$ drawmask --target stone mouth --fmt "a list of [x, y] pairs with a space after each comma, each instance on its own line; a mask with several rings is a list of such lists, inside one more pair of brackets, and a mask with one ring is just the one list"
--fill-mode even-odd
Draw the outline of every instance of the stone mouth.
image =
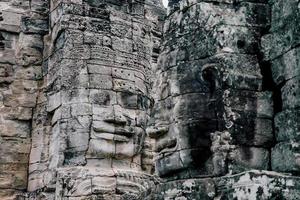
[[130, 141], [130, 137], [128, 133], [121, 133], [125, 135], [121, 135], [116, 133], [102, 132], [104, 133], [97, 133], [96, 136], [98, 138], [106, 140], [121, 142], [128, 142]]
[[155, 151], [160, 154], [165, 153], [172, 152], [176, 151], [176, 150], [178, 146], [177, 138], [168, 138], [170, 139], [166, 139], [158, 142], [155, 148]]
[[[134, 128], [132, 127], [121, 127], [111, 126], [107, 128], [103, 127], [93, 127], [93, 129], [95, 132], [96, 137], [101, 137], [104, 139], [108, 138], [108, 140], [111, 140], [115, 138], [127, 138], [127, 140], [132, 137], [135, 133]], [[108, 136], [109, 135], [111, 136]]]
[[169, 127], [150, 127], [146, 129], [147, 134], [152, 138], [157, 138], [161, 137], [167, 133], [168, 133], [169, 129]]

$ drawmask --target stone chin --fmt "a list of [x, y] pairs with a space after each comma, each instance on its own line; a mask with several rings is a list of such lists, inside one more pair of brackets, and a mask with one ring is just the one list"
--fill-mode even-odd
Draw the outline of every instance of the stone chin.
[[90, 156], [94, 158], [124, 158], [122, 157], [128, 158], [133, 157], [139, 153], [138, 148], [134, 144], [132, 138], [128, 141], [110, 140], [98, 138], [99, 139], [92, 139], [90, 140], [89, 151]]
[[160, 154], [159, 154], [155, 160], [155, 167], [157, 172], [160, 177], [165, 177], [171, 175], [173, 176], [174, 174], [183, 172], [187, 169], [192, 166], [193, 161], [192, 159], [190, 150], [177, 150], [177, 151]]

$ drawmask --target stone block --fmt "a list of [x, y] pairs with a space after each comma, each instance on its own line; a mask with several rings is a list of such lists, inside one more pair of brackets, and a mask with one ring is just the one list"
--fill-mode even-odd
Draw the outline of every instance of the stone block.
[[33, 80], [37, 80], [41, 79], [42, 75], [42, 70], [41, 66], [31, 66], [26, 68], [18, 67], [19, 68], [15, 69], [14, 78], [16, 79]]
[[61, 91], [61, 100], [65, 106], [67, 104], [72, 104], [77, 103], [75, 104], [83, 103], [87, 103], [90, 101], [88, 100], [89, 90], [87, 89], [73, 89], [69, 90], [65, 90]]
[[294, 109], [299, 107], [300, 105], [300, 77], [295, 77], [295, 78], [288, 80], [285, 85], [281, 88], [282, 95], [283, 109]]
[[85, 195], [91, 195], [92, 193], [92, 183], [91, 178], [83, 179], [78, 178], [78, 179], [74, 181], [68, 180], [66, 180], [66, 186], [64, 189], [64, 196], [69, 197], [69, 196], [73, 197]]
[[87, 31], [99, 33], [99, 32], [106, 33], [110, 33], [108, 34], [112, 33], [110, 31], [110, 21], [106, 19], [93, 18], [89, 20], [88, 20], [86, 24], [85, 23], [86, 27], [85, 25]]
[[31, 120], [32, 118], [32, 108], [18, 107], [2, 107], [0, 110], [1, 113], [4, 117], [4, 119], [13, 120]]
[[31, 10], [40, 14], [44, 16], [46, 16], [48, 11], [49, 11], [49, 2], [44, 0], [32, 0], [31, 3]]
[[103, 41], [103, 34], [99, 33], [87, 32], [86, 30], [84, 33], [84, 43], [86, 44], [101, 45], [102, 45]]
[[21, 20], [21, 31], [25, 33], [36, 34], [46, 34], [48, 31], [48, 20], [44, 19], [36, 19], [29, 17], [25, 17], [23, 16]]
[[224, 97], [224, 103], [226, 107], [231, 109], [231, 111], [238, 113], [248, 114], [248, 118], [249, 117], [256, 118], [254, 117], [272, 119], [273, 117], [273, 105], [272, 92], [264, 91], [266, 92], [258, 92], [242, 90], [227, 90], [225, 91], [226, 95]]
[[231, 155], [228, 168], [230, 173], [234, 174], [253, 169], [262, 170], [268, 170], [269, 165], [270, 155], [268, 149], [252, 147], [238, 147], [232, 152], [230, 152]]
[[150, 88], [150, 84], [146, 82], [145, 81], [138, 78], [135, 78], [134, 83], [135, 81], [135, 87], [137, 92], [138, 90], [138, 93], [147, 94], [149, 93]]
[[15, 65], [16, 63], [15, 54], [15, 50], [7, 49], [3, 51], [2, 51], [0, 55], [1, 56], [1, 60], [0, 63]]
[[295, 142], [283, 142], [276, 144], [276, 146], [272, 149], [271, 156], [271, 166], [273, 171], [291, 173], [298, 173], [300, 169], [300, 162], [299, 151], [300, 153], [299, 143]]
[[287, 1], [289, 2], [282, 0], [273, 0], [271, 3], [272, 18], [271, 29], [272, 32], [276, 32], [277, 31], [292, 20], [297, 17], [298, 14], [299, 16], [299, 11], [296, 11], [298, 10], [293, 8], [296, 8], [298, 6], [298, 2], [295, 0]]
[[231, 88], [242, 90], [249, 90], [260, 91], [262, 87], [262, 78], [261, 71], [259, 66], [257, 57], [255, 56], [240, 54], [234, 54], [222, 53], [224, 54], [219, 54], [208, 59], [210, 61], [204, 61], [208, 64], [217, 62], [216, 66], [217, 72], [221, 74], [218, 78], [223, 80], [219, 80], [219, 84], [223, 84], [223, 87], [229, 86]]
[[47, 107], [47, 111], [50, 112], [54, 111], [56, 109], [62, 104], [61, 97], [61, 92], [56, 93], [50, 94], [49, 94], [47, 99], [48, 99], [47, 103], [48, 103]]
[[41, 65], [42, 63], [42, 57], [43, 41], [41, 36], [36, 34], [22, 34], [24, 33], [20, 34], [18, 45], [16, 59], [17, 57], [17, 63], [24, 66], [35, 65]]
[[112, 105], [117, 104], [117, 93], [113, 91], [105, 90], [101, 90], [91, 89], [90, 92], [89, 101], [93, 104], [97, 105], [108, 106]]
[[24, 198], [25, 194], [19, 191], [17, 191], [14, 189], [1, 189], [0, 192], [0, 196], [3, 197], [3, 200], [12, 200], [20, 198]]
[[273, 93], [268, 91], [263, 92], [259, 93], [257, 103], [257, 113], [258, 117], [263, 118], [273, 118], [274, 114], [274, 108], [273, 97]]
[[300, 67], [299, 69], [300, 63], [300, 48], [294, 48], [281, 56], [277, 58], [272, 61], [272, 75], [274, 80], [277, 85], [281, 84], [285, 81], [289, 80], [297, 76], [300, 76]]
[[18, 13], [10, 11], [11, 10], [5, 9], [7, 10], [2, 10], [2, 14], [1, 15], [3, 20], [1, 22], [1, 26], [4, 30], [16, 33], [18, 33], [20, 32], [20, 28], [21, 22], [22, 13]]
[[63, 119], [70, 118], [71, 118], [71, 106], [69, 105], [62, 105], [62, 106], [58, 108], [55, 110], [54, 110], [51, 121], [51, 125], [53, 125], [57, 122]]
[[107, 177], [96, 177], [92, 178], [92, 193], [95, 194], [101, 194], [106, 193], [113, 194], [115, 193], [115, 189], [117, 186], [117, 182], [115, 177], [105, 176]]
[[1, 188], [10, 188], [19, 189], [23, 190], [27, 188], [27, 167], [24, 167], [23, 171], [10, 171], [0, 172], [0, 188], [2, 190]]
[[77, 148], [73, 149], [66, 149], [64, 153], [64, 165], [69, 166], [82, 166], [86, 165], [87, 161], [86, 160], [86, 151], [75, 151], [79, 149]]
[[136, 150], [136, 149], [140, 149], [142, 148], [138, 146], [132, 142], [122, 143], [121, 141], [120, 143], [116, 142], [115, 149], [115, 157], [120, 160], [126, 160], [132, 156], [132, 157], [134, 156], [136, 152], [141, 152]]
[[97, 74], [108, 75], [112, 75], [112, 68], [110, 67], [99, 65], [93, 64], [89, 64], [87, 65], [88, 69], [88, 73], [91, 74]]
[[94, 104], [92, 106], [93, 115], [93, 119], [97, 121], [103, 121], [103, 120], [111, 118], [111, 115], [113, 118], [113, 107], [100, 105]]
[[36, 106], [37, 94], [35, 93], [32, 94], [28, 93], [24, 93], [20, 94], [10, 94], [4, 95], [4, 102], [3, 102], [5, 106], [12, 107], [16, 107], [21, 106], [19, 107], [33, 108]]
[[29, 177], [27, 190], [30, 192], [36, 191], [37, 190], [43, 187], [44, 187], [43, 177], [44, 173], [39, 173], [41, 174], [30, 174]]
[[133, 51], [133, 44], [132, 40], [128, 39], [128, 38], [112, 37], [112, 48], [118, 51], [125, 52], [127, 52], [132, 53]]
[[[178, 170], [184, 168], [183, 164], [180, 160], [180, 152], [178, 151], [176, 152], [175, 152], [169, 156], [164, 157], [162, 158], [158, 158], [155, 163], [155, 168], [159, 175], [160, 176], [168, 175], [169, 172]], [[186, 165], [185, 167], [187, 167]]]
[[81, 44], [85, 43], [84, 42], [84, 35], [82, 31], [78, 30], [66, 30], [65, 35], [66, 43]]
[[26, 80], [16, 79], [18, 80], [14, 80], [14, 82], [12, 82], [10, 86], [10, 91], [11, 89], [12, 93], [17, 94], [26, 93], [33, 94], [37, 93], [38, 86], [37, 85], [37, 81], [31, 80]]
[[0, 135], [3, 137], [14, 137], [25, 138], [29, 137], [30, 133], [30, 123], [26, 121], [10, 120], [3, 120], [0, 124]]
[[51, 129], [52, 127], [48, 125], [49, 126], [43, 126], [35, 127], [32, 131], [32, 148], [42, 146], [47, 146], [47, 145], [49, 142], [49, 136], [51, 132]]
[[67, 138], [67, 142], [68, 146], [66, 147], [70, 149], [69, 151], [75, 152], [79, 151], [86, 151], [88, 147], [89, 137], [89, 133], [85, 133], [77, 131], [72, 132], [68, 133]]
[[136, 79], [135, 74], [137, 72], [130, 70], [128, 70], [120, 68], [113, 68], [112, 71], [112, 77], [118, 79], [123, 79], [131, 81], [136, 81], [137, 77]]
[[0, 77], [4, 78], [7, 77], [5, 78], [12, 77], [14, 75], [13, 66], [8, 64], [0, 64]]
[[34, 147], [32, 147], [30, 155], [30, 157], [29, 161], [30, 165], [36, 163], [41, 163], [47, 161], [48, 157], [47, 151], [46, 153], [45, 150], [47, 149], [46, 144], [41, 144], [41, 145]]
[[12, 163], [22, 163], [23, 165], [27, 165], [28, 163], [28, 159], [29, 153], [19, 153], [11, 152], [7, 152], [3, 150], [0, 154], [1, 156], [1, 161], [0, 159], [1, 164]]
[[272, 120], [270, 119], [257, 118], [254, 116], [247, 116], [247, 113], [239, 113], [240, 117], [233, 121], [233, 126], [229, 128], [229, 132], [230, 132], [233, 139], [234, 144], [251, 146], [253, 145], [263, 147], [268, 147], [272, 145], [274, 141], [274, 138], [272, 124]]
[[88, 77], [90, 78], [89, 81], [90, 85], [88, 86], [92, 89], [105, 89], [110, 90], [114, 88], [112, 77], [107, 75], [93, 74], [92, 74]]
[[252, 170], [250, 171], [244, 172], [236, 175], [232, 175], [224, 177], [214, 179], [216, 187], [216, 193], [218, 198], [231, 199], [291, 199], [295, 199], [299, 198], [299, 192], [298, 190], [299, 180], [295, 177], [273, 172], [265, 171]]
[[299, 142], [300, 140], [300, 110], [296, 109], [297, 110], [285, 110], [277, 114], [274, 119], [276, 140], [280, 142], [285, 142], [292, 141]]
[[117, 99], [118, 105], [119, 105], [124, 108], [134, 109], [138, 109], [138, 95], [130, 93], [131, 92], [118, 92], [117, 95]]
[[58, 168], [56, 167], [58, 166], [62, 166], [64, 162], [64, 155], [63, 151], [64, 151], [66, 146], [65, 141], [59, 134], [60, 133], [59, 130], [60, 129], [59, 125], [55, 124], [52, 131], [53, 135], [50, 140], [49, 145], [49, 165], [48, 167], [50, 170]]
[[287, 24], [283, 27], [282, 27], [277, 31], [273, 33], [265, 35], [262, 38], [261, 44], [262, 46], [262, 50], [264, 54], [264, 59], [267, 60], [272, 60], [284, 54], [293, 48], [298, 46], [300, 42], [300, 36], [299, 38], [300, 28], [299, 24], [300, 18], [299, 16], [295, 16], [293, 19], [289, 20]]
[[218, 46], [216, 54], [217, 53], [235, 53], [252, 54], [258, 51], [258, 47], [259, 47], [258, 41], [260, 37], [260, 30], [252, 27], [250, 27], [252, 28], [221, 25], [215, 30], [214, 36], [211, 39], [215, 41], [214, 46]]
[[134, 82], [133, 81], [129, 81], [121, 79], [115, 79], [114, 77], [113, 82], [113, 90], [115, 91], [126, 92], [137, 93], [138, 91], [136, 86]]
[[72, 74], [69, 74], [69, 76], [62, 76], [61, 81], [61, 87], [67, 89], [67, 90], [74, 89], [83, 89], [88, 88], [90, 79], [90, 76], [87, 74], [78, 74], [75, 69]]
[[[74, 109], [75, 107], [76, 111], [74, 111], [74, 115], [77, 111], [77, 117], [76, 115], [72, 116], [72, 118], [66, 120], [61, 124], [61, 128], [63, 129], [65, 133], [70, 133], [78, 131], [79, 132], [88, 132], [90, 131], [91, 121], [91, 116], [90, 116], [86, 114], [91, 112], [91, 106], [88, 104], [80, 106], [75, 104]], [[79, 111], [83, 109], [83, 113], [82, 114], [78, 114], [78, 110]], [[79, 108], [76, 108], [77, 107]], [[84, 113], [85, 112], [87, 113]]]
[[111, 153], [113, 152], [116, 152], [116, 148], [114, 142], [110, 140], [103, 139], [99, 138], [101, 139], [90, 139], [89, 145], [88, 156], [90, 158], [102, 158], [108, 155], [110, 155], [110, 157], [115, 157], [115, 153]]
[[209, 95], [201, 93], [196, 93], [194, 94], [188, 94], [180, 96], [174, 99], [174, 104], [172, 116], [171, 116], [176, 122], [181, 121], [186, 121], [190, 119], [195, 119], [199, 120], [203, 119], [209, 119], [213, 120], [217, 118], [216, 114], [215, 112], [211, 112], [217, 105], [216, 101], [212, 100]]
[[105, 61], [109, 62], [107, 63], [114, 62], [117, 56], [117, 52], [113, 51], [111, 48], [104, 46], [95, 45], [91, 45], [91, 59], [97, 59]]
[[[4, 153], [4, 148], [5, 150], [6, 148], [7, 152], [17, 153], [21, 153], [28, 154], [30, 151], [31, 144], [29, 139], [27, 138], [28, 139], [24, 139], [6, 140], [2, 140], [1, 148], [3, 153]], [[3, 159], [5, 159], [4, 157]]]
[[155, 199], [159, 200], [172, 199], [196, 199], [207, 200], [212, 199], [216, 195], [215, 186], [214, 180], [210, 178], [197, 179], [195, 178], [196, 179], [189, 178], [191, 179], [178, 180], [170, 181], [165, 183], [161, 183], [155, 186], [153, 191], [144, 199], [148, 200]]
[[63, 57], [69, 59], [80, 59], [85, 60], [90, 59], [90, 50], [91, 52], [89, 45], [78, 44], [74, 43], [75, 44], [69, 44], [67, 43], [63, 48]]

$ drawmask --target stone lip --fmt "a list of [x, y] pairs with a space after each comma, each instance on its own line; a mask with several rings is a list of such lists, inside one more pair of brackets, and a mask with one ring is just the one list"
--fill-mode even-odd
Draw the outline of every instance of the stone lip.
[[160, 154], [171, 152], [173, 152], [177, 150], [178, 144], [177, 146], [178, 142], [177, 144], [177, 138], [170, 138], [170, 139], [159, 141], [157, 145], [156, 146], [155, 151], [159, 153]]
[[123, 142], [129, 142], [129, 138], [128, 140], [127, 136], [118, 135], [113, 133], [98, 133], [96, 137], [101, 139], [114, 141]]

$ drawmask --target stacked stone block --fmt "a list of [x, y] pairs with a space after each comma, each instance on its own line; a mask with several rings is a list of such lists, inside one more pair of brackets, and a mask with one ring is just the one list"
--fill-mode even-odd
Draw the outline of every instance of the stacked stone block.
[[24, 0], [16, 0], [12, 1], [9, 0], [0, 2], [0, 130], [0, 199], [12, 199], [21, 198], [27, 187], [27, 178], [29, 157], [31, 142], [32, 115], [36, 105], [38, 89], [38, 82], [41, 77], [41, 71], [43, 48], [43, 36], [47, 31], [48, 26], [46, 13], [47, 11], [47, 6], [46, 2], [39, 0], [30, 1]]
[[299, 46], [300, 42], [299, 38], [300, 32], [299, 22], [300, 22], [299, 2], [294, 0], [286, 1], [275, 0], [270, 2], [272, 10], [272, 22], [269, 34], [265, 35], [262, 39], [262, 43], [264, 54], [264, 59], [271, 63], [272, 76], [277, 89], [281, 91], [280, 101], [277, 106], [280, 108], [275, 117], [276, 144], [272, 151], [272, 170], [276, 171], [293, 173], [298, 174], [300, 169], [299, 160], [299, 94], [299, 71], [300, 61]]

